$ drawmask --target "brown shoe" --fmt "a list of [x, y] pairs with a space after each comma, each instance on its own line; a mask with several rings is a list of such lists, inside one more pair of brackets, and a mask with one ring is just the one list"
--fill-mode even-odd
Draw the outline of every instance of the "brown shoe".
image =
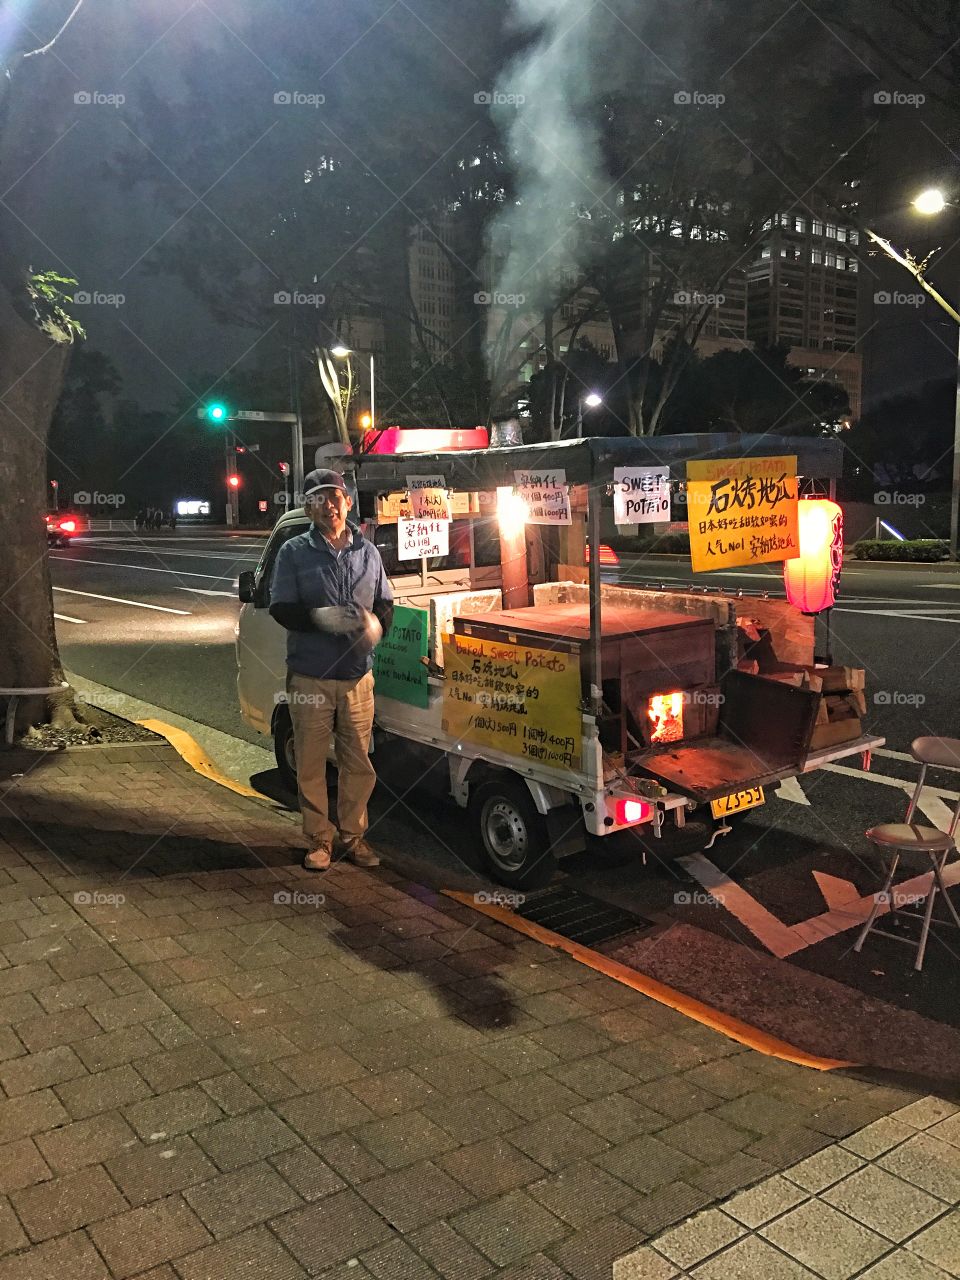
[[340, 842], [337, 852], [351, 861], [358, 867], [370, 868], [380, 866], [380, 858], [372, 848], [361, 838], [350, 843]]
[[309, 870], [320, 871], [328, 869], [331, 865], [332, 849], [330, 843], [320, 843], [306, 854], [303, 861], [304, 868]]

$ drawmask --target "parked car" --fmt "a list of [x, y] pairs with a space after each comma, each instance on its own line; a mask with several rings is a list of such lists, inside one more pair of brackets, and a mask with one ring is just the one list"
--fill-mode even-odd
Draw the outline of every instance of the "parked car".
[[72, 540], [80, 534], [90, 532], [90, 526], [89, 517], [79, 513], [67, 511], [58, 511], [45, 513], [45, 520], [49, 547], [64, 547], [69, 545]]

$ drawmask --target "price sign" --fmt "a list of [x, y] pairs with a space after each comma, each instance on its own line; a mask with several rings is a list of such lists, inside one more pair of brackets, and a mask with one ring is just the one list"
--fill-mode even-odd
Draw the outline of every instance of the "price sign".
[[449, 555], [449, 520], [406, 518], [401, 517], [398, 521], [398, 558], [407, 560], [445, 556]]
[[614, 520], [617, 525], [669, 522], [671, 513], [669, 469], [653, 467], [633, 467], [629, 468], [614, 468]]
[[457, 635], [444, 642], [443, 730], [463, 740], [496, 749], [546, 766], [576, 770], [580, 765], [582, 729], [580, 705], [581, 679], [578, 653]]
[[515, 470], [515, 488], [526, 504], [527, 510], [527, 523], [537, 525], [568, 525], [572, 523], [569, 489], [563, 469], [546, 469], [542, 470]]
[[692, 567], [695, 572], [793, 559], [799, 556], [797, 459], [794, 455], [734, 460], [696, 461], [687, 463], [687, 503]]
[[396, 604], [390, 629], [374, 651], [374, 673], [377, 695], [425, 709], [429, 703], [428, 672], [423, 660], [428, 654], [429, 616], [426, 610]]
[[452, 518], [451, 504], [443, 475], [417, 476], [407, 475], [406, 480], [410, 503], [411, 513], [414, 517], [420, 518], [448, 520]]

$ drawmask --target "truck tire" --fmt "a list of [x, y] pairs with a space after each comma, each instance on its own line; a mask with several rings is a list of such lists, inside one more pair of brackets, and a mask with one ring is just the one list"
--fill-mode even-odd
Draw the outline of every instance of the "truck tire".
[[539, 888], [549, 883], [557, 870], [557, 861], [551, 850], [545, 820], [538, 811], [525, 784], [505, 775], [482, 782], [470, 799], [470, 813], [479, 837], [480, 850], [495, 880], [510, 888]]
[[298, 790], [293, 728], [291, 717], [285, 707], [280, 707], [275, 720], [273, 737], [276, 761], [285, 786], [295, 794]]

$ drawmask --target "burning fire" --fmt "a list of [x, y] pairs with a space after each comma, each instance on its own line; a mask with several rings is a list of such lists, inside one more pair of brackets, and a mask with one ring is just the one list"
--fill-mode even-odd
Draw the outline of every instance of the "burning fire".
[[652, 723], [651, 736], [651, 743], [667, 743], [681, 740], [683, 736], [683, 692], [671, 692], [650, 697], [648, 714]]

